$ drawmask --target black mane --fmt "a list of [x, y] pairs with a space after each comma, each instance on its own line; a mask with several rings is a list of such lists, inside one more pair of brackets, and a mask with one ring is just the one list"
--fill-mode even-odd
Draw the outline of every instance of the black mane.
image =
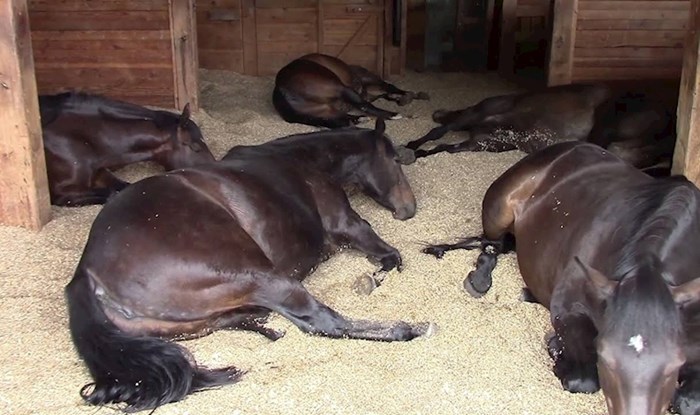
[[42, 126], [46, 126], [52, 122], [62, 113], [69, 113], [88, 116], [100, 116], [123, 120], [147, 120], [154, 121], [159, 127], [167, 125], [178, 119], [177, 115], [164, 111], [157, 111], [135, 104], [108, 98], [101, 95], [91, 94], [83, 92], [73, 91], [52, 95], [39, 95], [39, 102]]

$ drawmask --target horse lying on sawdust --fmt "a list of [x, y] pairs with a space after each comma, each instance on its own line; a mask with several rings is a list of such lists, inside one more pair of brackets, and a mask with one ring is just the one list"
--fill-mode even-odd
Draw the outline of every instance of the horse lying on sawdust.
[[[531, 153], [558, 142], [575, 140], [592, 142], [608, 149], [636, 167], [644, 169], [654, 169], [664, 175], [668, 175], [675, 142], [675, 103], [660, 97], [665, 92], [632, 91], [627, 84], [619, 85], [601, 85], [572, 84], [550, 87], [536, 91], [491, 97], [463, 110], [453, 111], [438, 110], [433, 115], [434, 121], [441, 124], [421, 138], [407, 143], [406, 147], [414, 151], [415, 159], [446, 151], [452, 153], [464, 151], [484, 151], [495, 152], [515, 150]], [[430, 149], [421, 149], [425, 143], [439, 139], [448, 132], [459, 130], [469, 131], [469, 137], [458, 144], [442, 144]]]
[[381, 264], [382, 270], [402, 269], [400, 252], [382, 240], [352, 208], [342, 187], [352, 183], [402, 221], [411, 218], [416, 212], [416, 201], [380, 119], [375, 130], [351, 129], [290, 136], [257, 146], [233, 147], [222, 161], [147, 178], [126, 188], [107, 203], [95, 219], [75, 275], [66, 288], [72, 339], [95, 382], [82, 388], [81, 395], [89, 404], [125, 403], [128, 411], [148, 409], [183, 399], [186, 395], [201, 389], [236, 382], [243, 374], [233, 366], [214, 370], [197, 365], [186, 348], [160, 338], [195, 338], [219, 329], [241, 329], [259, 332], [274, 341], [284, 334], [262, 325], [270, 310], [281, 314], [307, 333], [330, 337], [388, 341], [409, 341], [432, 330], [432, 325], [347, 319], [312, 296], [300, 283], [317, 265], [340, 247], [353, 247]]
[[[428, 100], [429, 96], [423, 92], [416, 93], [402, 90], [386, 82], [366, 69], [355, 65], [349, 65], [337, 58], [327, 55], [314, 53], [303, 56], [289, 63], [277, 72], [273, 94], [273, 104], [279, 114], [285, 121], [329, 128], [337, 128], [350, 126], [359, 123], [364, 115], [393, 119], [402, 118], [398, 113], [377, 108], [370, 103], [380, 98], [396, 102], [400, 105], [407, 105], [414, 99]], [[362, 115], [352, 115], [349, 111], [357, 111]]]
[[189, 103], [180, 115], [165, 111], [156, 111], [137, 105], [86, 93], [68, 92], [55, 95], [40, 95], [39, 100], [51, 204], [65, 206], [79, 206], [104, 203], [113, 195], [130, 184], [114, 176], [113, 171], [126, 165], [144, 161], [154, 161], [168, 170], [212, 162], [214, 158], [204, 141], [200, 129], [190, 118]]
[[483, 236], [467, 238], [456, 244], [428, 246], [424, 251], [439, 258], [452, 249], [481, 249], [476, 268], [465, 278], [464, 287], [474, 297], [482, 296], [490, 289], [498, 255], [515, 248], [520, 271], [529, 297], [549, 309], [554, 332], [547, 346], [554, 363], [554, 373], [567, 391], [593, 393], [602, 387], [610, 415], [658, 415], [665, 413], [670, 402], [673, 411], [685, 415], [697, 415], [700, 411], [700, 281], [697, 274], [700, 267], [700, 190], [683, 176], [652, 178], [597, 145], [578, 142], [568, 142], [554, 145], [527, 156], [510, 168], [491, 185], [484, 197], [482, 215]]

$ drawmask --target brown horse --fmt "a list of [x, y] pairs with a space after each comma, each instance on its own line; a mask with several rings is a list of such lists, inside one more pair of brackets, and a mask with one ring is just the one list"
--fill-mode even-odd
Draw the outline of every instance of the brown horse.
[[674, 408], [683, 415], [696, 415], [700, 409], [700, 280], [695, 273], [700, 269], [700, 257], [696, 252], [700, 242], [700, 191], [682, 176], [655, 179], [643, 173], [596, 145], [578, 142], [558, 143], [526, 157], [509, 169], [492, 184], [484, 196], [482, 216], [483, 236], [466, 239], [456, 244], [430, 246], [423, 251], [441, 257], [447, 250], [482, 248], [476, 267], [463, 282], [469, 294], [480, 296], [489, 290], [498, 255], [511, 249], [513, 236], [520, 271], [530, 296], [549, 309], [554, 333], [547, 345], [554, 362], [554, 372], [567, 391], [591, 393], [603, 388], [610, 415], [658, 415], [665, 412], [672, 398]]
[[422, 92], [416, 93], [402, 90], [384, 81], [378, 76], [359, 66], [349, 65], [337, 58], [322, 54], [309, 54], [292, 61], [277, 73], [273, 95], [273, 105], [286, 122], [333, 128], [346, 127], [360, 122], [362, 116], [348, 114], [352, 110], [358, 110], [361, 114], [394, 119], [401, 118], [400, 114], [378, 108], [371, 104], [374, 100], [381, 98], [393, 101], [401, 105], [406, 105], [414, 99], [429, 99], [428, 95]]
[[69, 92], [55, 95], [43, 95], [39, 97], [40, 108], [51, 201], [53, 205], [76, 206], [105, 203], [108, 198], [130, 184], [114, 176], [112, 170], [140, 161], [154, 161], [169, 169], [186, 167], [215, 160], [204, 141], [198, 127], [190, 118], [189, 104], [180, 115], [164, 111], [156, 111], [136, 105], [85, 93]]
[[[664, 162], [669, 165], [675, 142], [675, 110], [672, 104], [651, 93], [629, 91], [629, 85], [598, 85], [573, 84], [546, 88], [541, 90], [493, 97], [486, 99], [471, 107], [457, 111], [438, 110], [433, 115], [433, 120], [441, 124], [423, 137], [406, 144], [407, 148], [414, 150], [415, 159], [442, 152], [481, 151], [501, 152], [515, 149], [528, 153], [534, 152], [554, 143], [575, 140], [592, 142], [606, 148], [639, 168], [649, 168]], [[456, 144], [442, 144], [427, 150], [419, 148], [425, 143], [439, 139], [448, 131], [467, 130], [470, 138]]]
[[219, 329], [244, 329], [258, 332], [273, 340], [284, 335], [261, 325], [270, 310], [285, 316], [306, 333], [331, 337], [389, 341], [407, 341], [424, 334], [430, 325], [348, 319], [315, 299], [300, 283], [321, 261], [340, 247], [356, 248], [381, 264], [382, 270], [401, 269], [400, 253], [381, 239], [351, 207], [342, 186], [354, 184], [401, 220], [414, 216], [417, 204], [380, 119], [376, 130], [360, 129], [329, 131], [287, 137], [258, 146], [234, 147], [222, 161], [151, 177], [131, 185], [108, 202], [96, 218], [74, 277], [66, 288], [73, 342], [95, 381], [80, 392], [85, 400], [93, 404], [125, 402], [128, 410], [146, 409], [182, 399], [193, 391], [237, 381], [242, 373], [232, 367], [212, 370], [197, 365], [186, 349], [159, 337], [198, 337]]

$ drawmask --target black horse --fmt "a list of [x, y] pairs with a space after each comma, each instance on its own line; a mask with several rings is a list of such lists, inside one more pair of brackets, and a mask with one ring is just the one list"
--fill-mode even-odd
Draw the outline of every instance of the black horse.
[[[366, 69], [355, 65], [349, 65], [337, 58], [327, 55], [314, 53], [303, 56], [289, 63], [277, 72], [273, 94], [273, 103], [277, 111], [286, 122], [298, 123], [331, 128], [344, 127], [359, 123], [363, 115], [395, 119], [402, 118], [398, 113], [377, 108], [370, 103], [380, 98], [396, 102], [400, 105], [406, 105], [414, 99], [429, 99], [428, 95], [422, 92], [416, 93], [402, 90], [395, 86], [386, 82]], [[358, 111], [361, 115], [348, 114], [351, 111]]]
[[101, 96], [74, 92], [39, 96], [41, 119], [51, 201], [53, 205], [76, 206], [105, 203], [108, 198], [129, 184], [116, 177], [111, 171], [133, 163], [153, 160], [169, 170], [214, 161], [214, 157], [202, 139], [201, 131], [190, 118], [189, 104], [180, 115], [164, 111], [157, 111], [133, 104], [109, 99]]
[[[670, 172], [670, 163], [675, 143], [675, 103], [664, 98], [662, 92], [646, 91], [638, 86], [638, 91], [628, 84], [595, 85], [573, 84], [550, 87], [540, 90], [488, 98], [471, 107], [456, 111], [437, 110], [433, 115], [433, 120], [441, 124], [423, 137], [405, 144], [407, 148], [414, 150], [415, 159], [442, 152], [481, 151], [497, 152], [515, 150], [531, 153], [558, 142], [575, 140], [592, 142], [608, 149], [630, 163], [640, 168], [653, 168], [663, 164]], [[467, 130], [470, 136], [458, 144], [441, 144], [427, 150], [421, 148], [425, 143], [439, 139], [448, 131]], [[659, 89], [669, 89], [663, 83]]]
[[270, 310], [285, 316], [306, 333], [331, 337], [389, 341], [407, 341], [424, 334], [430, 325], [354, 320], [345, 317], [315, 299], [300, 283], [321, 261], [340, 247], [354, 247], [382, 265], [382, 270], [401, 269], [400, 253], [381, 239], [351, 207], [342, 186], [353, 183], [402, 221], [415, 215], [416, 201], [389, 140], [384, 134], [384, 120], [378, 120], [376, 130], [350, 129], [291, 136], [258, 146], [234, 147], [222, 161], [147, 178], [126, 188], [107, 203], [96, 218], [75, 275], [66, 288], [73, 342], [95, 381], [80, 392], [89, 404], [125, 403], [128, 411], [147, 409], [178, 400], [195, 391], [237, 381], [242, 373], [233, 367], [211, 370], [197, 365], [187, 349], [160, 338], [194, 338], [222, 328], [253, 330], [275, 341], [284, 334], [262, 326]]
[[554, 361], [554, 372], [567, 391], [591, 393], [602, 387], [611, 415], [658, 415], [666, 412], [669, 402], [681, 415], [697, 415], [700, 409], [700, 280], [695, 273], [700, 267], [700, 258], [696, 251], [700, 243], [700, 190], [682, 176], [654, 179], [596, 145], [578, 142], [556, 144], [525, 157], [508, 170], [491, 185], [484, 198], [482, 215], [483, 235], [466, 239], [456, 244], [428, 246], [424, 251], [440, 258], [447, 250], [481, 248], [476, 267], [464, 281], [464, 288], [475, 297], [485, 294], [490, 287], [498, 255], [513, 248], [514, 239], [519, 267], [530, 297], [549, 308], [554, 332], [547, 347]]

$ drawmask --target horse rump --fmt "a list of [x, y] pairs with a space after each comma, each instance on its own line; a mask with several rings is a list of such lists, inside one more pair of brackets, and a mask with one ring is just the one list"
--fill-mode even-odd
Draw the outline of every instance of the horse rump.
[[154, 337], [128, 335], [117, 328], [108, 318], [98, 303], [87, 275], [80, 267], [65, 290], [69, 314], [69, 325], [73, 341], [78, 353], [87, 366], [94, 381], [82, 387], [80, 393], [83, 399], [93, 405], [101, 405], [113, 403], [125, 403], [124, 412], [132, 412], [156, 408], [161, 405], [183, 399], [187, 395], [197, 391], [238, 381], [243, 373], [232, 367], [211, 370], [196, 365], [190, 353], [179, 345]]

